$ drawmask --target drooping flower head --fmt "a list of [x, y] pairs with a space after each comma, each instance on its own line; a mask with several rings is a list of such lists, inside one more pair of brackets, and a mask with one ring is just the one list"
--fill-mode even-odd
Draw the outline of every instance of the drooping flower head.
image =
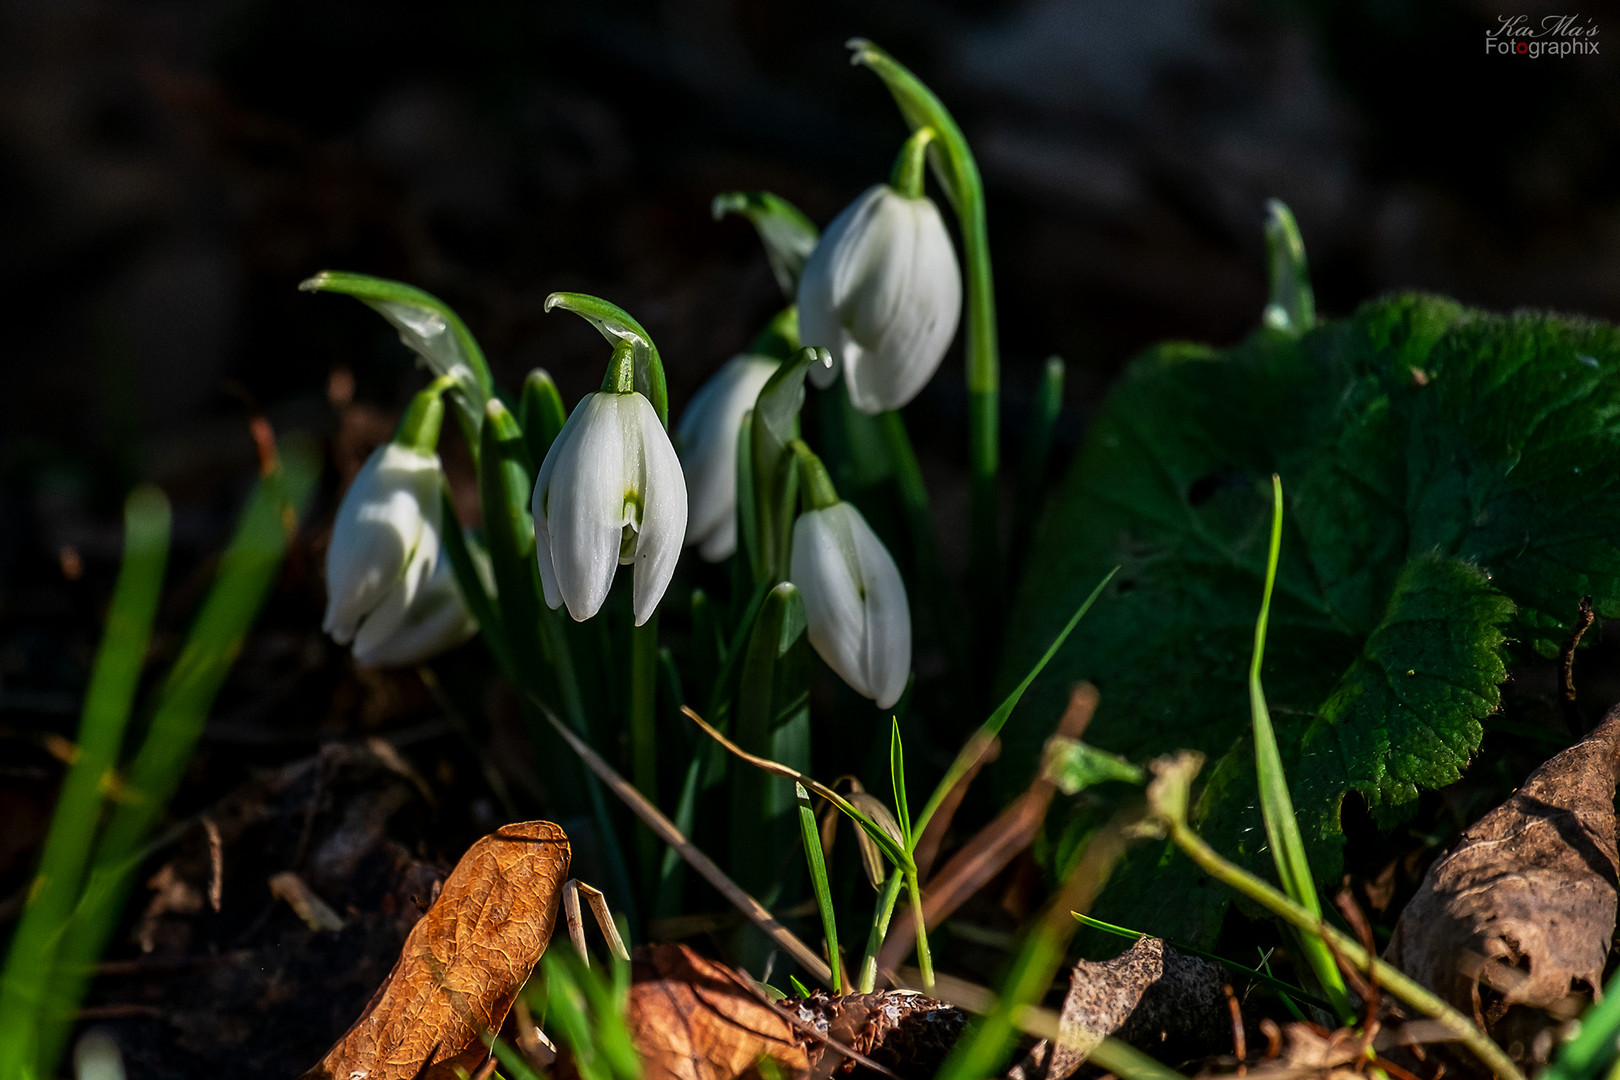
[[842, 371], [853, 406], [867, 414], [898, 408], [910, 402], [931, 379], [956, 332], [961, 310], [962, 285], [954, 248], [937, 206], [926, 195], [909, 196], [884, 183], [868, 189], [830, 223], [804, 269], [798, 292], [800, 338], [807, 345], [825, 346], [833, 353], [833, 370], [811, 372], [816, 385], [826, 388]]
[[362, 634], [368, 642], [384, 640], [404, 622], [407, 610], [432, 573], [439, 554], [442, 472], [435, 448], [443, 416], [442, 385], [437, 384], [417, 395], [393, 440], [376, 449], [353, 480], [339, 507], [326, 557], [328, 600], [322, 629], [345, 646]]
[[546, 311], [558, 306], [587, 318], [615, 346], [600, 391], [585, 395], [561, 429], [541, 465], [532, 498], [538, 566], [546, 602], [554, 609], [564, 604], [576, 622], [594, 617], [605, 601], [618, 565], [633, 566], [633, 612], [638, 627], [650, 618], [671, 581], [687, 526], [687, 492], [682, 469], [662, 419], [666, 396], [663, 371], [656, 348], [642, 326], [616, 305], [584, 294], [556, 293], [546, 299]]
[[818, 460], [801, 449], [801, 472], [814, 507], [800, 514], [793, 528], [790, 579], [802, 594], [809, 640], [822, 659], [853, 688], [884, 710], [893, 706], [904, 692], [910, 674], [912, 654], [911, 619], [904, 582], [891, 555], [855, 507], [838, 499]]
[[[420, 663], [468, 641], [478, 630], [478, 623], [468, 608], [451, 568], [448, 558], [441, 545], [433, 570], [408, 603], [403, 603], [403, 618], [380, 620], [375, 616], [363, 623], [354, 639], [353, 654], [356, 663], [363, 667], [402, 667]], [[401, 582], [384, 602], [384, 607], [396, 603], [395, 594], [404, 591]]]
[[736, 519], [738, 435], [743, 417], [752, 408], [763, 386], [780, 364], [770, 357], [744, 354], [731, 359], [696, 392], [677, 425], [676, 442], [690, 500], [685, 544], [698, 546], [703, 559], [717, 563], [735, 553], [738, 544]]

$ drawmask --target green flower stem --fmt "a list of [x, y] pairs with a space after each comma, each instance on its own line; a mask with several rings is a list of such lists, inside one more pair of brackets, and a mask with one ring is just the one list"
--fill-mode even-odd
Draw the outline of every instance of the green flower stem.
[[872, 993], [876, 985], [878, 956], [881, 951], [904, 880], [904, 871], [897, 866], [891, 873], [877, 903], [873, 921], [856, 982], [856, 993]]
[[1325, 941], [1340, 958], [1375, 978], [1379, 986], [1419, 1012], [1436, 1021], [1474, 1053], [1501, 1080], [1526, 1080], [1511, 1059], [1470, 1021], [1443, 1000], [1393, 966], [1367, 952], [1357, 941], [1347, 936], [1260, 879], [1224, 859], [1181, 820], [1171, 816], [1167, 822], [1170, 840], [1205, 873], [1285, 920], [1292, 928]]
[[915, 924], [916, 942], [915, 947], [924, 990], [932, 990], [935, 982], [920, 885], [914, 864], [905, 870], [905, 881]]
[[549, 295], [544, 304], [545, 312], [558, 308], [575, 313], [593, 325], [615, 349], [622, 343], [631, 346], [634, 371], [633, 388], [648, 398], [664, 426], [668, 428], [668, 399], [666, 379], [659, 352], [646, 330], [624, 310], [608, 301], [582, 293], [559, 292]]
[[928, 146], [937, 137], [933, 127], [923, 126], [915, 130], [902, 146], [891, 174], [890, 186], [902, 195], [914, 199], [923, 198]]
[[999, 465], [999, 362], [995, 303], [983, 188], [975, 159], [958, 125], [939, 99], [916, 76], [881, 49], [862, 38], [849, 41], [853, 63], [869, 67], [884, 81], [912, 130], [930, 126], [936, 133], [938, 154], [931, 156], [937, 175], [958, 217], [967, 267], [967, 325], [966, 368], [970, 405], [971, 563], [975, 592], [975, 622], [984, 638], [1000, 623], [996, 615], [1002, 597], [998, 531], [997, 476]]
[[878, 416], [905, 521], [913, 545], [913, 557], [925, 606], [931, 617], [937, 635], [947, 654], [953, 675], [960, 675], [968, 670], [969, 645], [966, 620], [960, 611], [960, 598], [946, 573], [935, 533], [928, 494], [903, 417], [898, 411], [888, 411]]
[[802, 440], [794, 439], [790, 445], [796, 460], [800, 476], [800, 492], [804, 511], [828, 509], [841, 501], [833, 486], [829, 473], [820, 459]]
[[436, 454], [445, 410], [441, 394], [457, 384], [454, 375], [444, 375], [435, 379], [425, 388], [414, 396], [398, 426], [393, 441], [424, 455]]
[[[656, 610], [643, 625], [631, 629], [630, 745], [632, 757], [632, 777], [637, 788], [650, 802], [658, 803], [657, 777], [656, 689], [657, 685], [658, 628], [659, 618]], [[656, 880], [659, 845], [656, 837], [646, 829], [637, 830], [642, 882], [651, 883]]]

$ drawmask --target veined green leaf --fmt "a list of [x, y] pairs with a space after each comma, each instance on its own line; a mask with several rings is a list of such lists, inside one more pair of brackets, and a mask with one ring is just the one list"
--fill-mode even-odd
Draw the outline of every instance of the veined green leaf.
[[[1003, 682], [1020, 676], [1103, 568], [1120, 563], [1107, 605], [1078, 628], [1030, 691], [1030, 707], [1055, 715], [1073, 682], [1091, 678], [1103, 692], [1087, 741], [1137, 761], [1186, 746], [1216, 760], [1193, 813], [1200, 832], [1220, 850], [1263, 866], [1246, 704], [1254, 598], [1263, 586], [1270, 534], [1270, 474], [1282, 476], [1288, 507], [1263, 678], [1283, 767], [1293, 779], [1307, 848], [1320, 881], [1337, 877], [1338, 807], [1354, 789], [1386, 820], [1409, 807], [1419, 791], [1455, 780], [1480, 745], [1481, 721], [1494, 708], [1512, 637], [1520, 650], [1554, 653], [1585, 594], [1600, 613], [1620, 614], [1620, 332], [1606, 325], [1540, 315], [1490, 316], [1432, 296], [1385, 298], [1295, 338], [1265, 330], [1226, 352], [1186, 344], [1162, 346], [1135, 362], [1105, 401], [1042, 526], [1012, 618]], [[1159, 877], [1184, 861], [1156, 850], [1134, 853], [1101, 902], [1101, 916], [1130, 905], [1134, 924], [1197, 943], [1217, 929], [1224, 893]], [[1040, 733], [1012, 728], [1003, 739], [1008, 761], [1035, 759]]]

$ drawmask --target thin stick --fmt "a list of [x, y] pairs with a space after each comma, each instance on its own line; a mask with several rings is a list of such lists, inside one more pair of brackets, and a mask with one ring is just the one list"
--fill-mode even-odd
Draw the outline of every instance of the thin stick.
[[548, 708], [536, 700], [536, 705], [551, 725], [611, 791], [616, 795], [662, 839], [680, 854], [682, 858], [814, 977], [830, 985], [832, 971], [825, 961], [789, 930], [780, 924], [762, 904], [735, 884], [718, 866], [688, 840], [663, 813], [622, 777]]

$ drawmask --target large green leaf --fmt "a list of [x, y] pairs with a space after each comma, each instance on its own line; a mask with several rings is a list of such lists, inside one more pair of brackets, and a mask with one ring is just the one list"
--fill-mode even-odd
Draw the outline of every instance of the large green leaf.
[[[1259, 844], [1245, 671], [1267, 554], [1271, 472], [1281, 475], [1289, 506], [1263, 679], [1315, 868], [1326, 879], [1336, 873], [1340, 802], [1354, 790], [1383, 818], [1398, 816], [1424, 790], [1456, 780], [1480, 745], [1483, 718], [1496, 708], [1509, 647], [1554, 652], [1583, 594], [1605, 615], [1620, 612], [1620, 333], [1610, 326], [1537, 315], [1489, 316], [1431, 296], [1382, 299], [1296, 339], [1266, 330], [1226, 352], [1186, 344], [1161, 347], [1135, 362], [1104, 404], [1041, 529], [1011, 623], [1005, 679], [1024, 668], [1093, 581], [1112, 564], [1123, 566], [1105, 597], [1029, 693], [1034, 715], [1056, 715], [1073, 680], [1097, 683], [1102, 699], [1087, 742], [1136, 759], [1186, 746], [1216, 758], [1198, 808], [1201, 829], [1225, 852], [1252, 857]], [[1209, 904], [1155, 903], [1168, 892], [1149, 869], [1162, 854], [1143, 852], [1119, 882], [1160, 932], [1207, 938], [1219, 924]], [[1003, 735], [1013, 761], [1032, 762], [1039, 749], [1039, 725], [1015, 725]]]

